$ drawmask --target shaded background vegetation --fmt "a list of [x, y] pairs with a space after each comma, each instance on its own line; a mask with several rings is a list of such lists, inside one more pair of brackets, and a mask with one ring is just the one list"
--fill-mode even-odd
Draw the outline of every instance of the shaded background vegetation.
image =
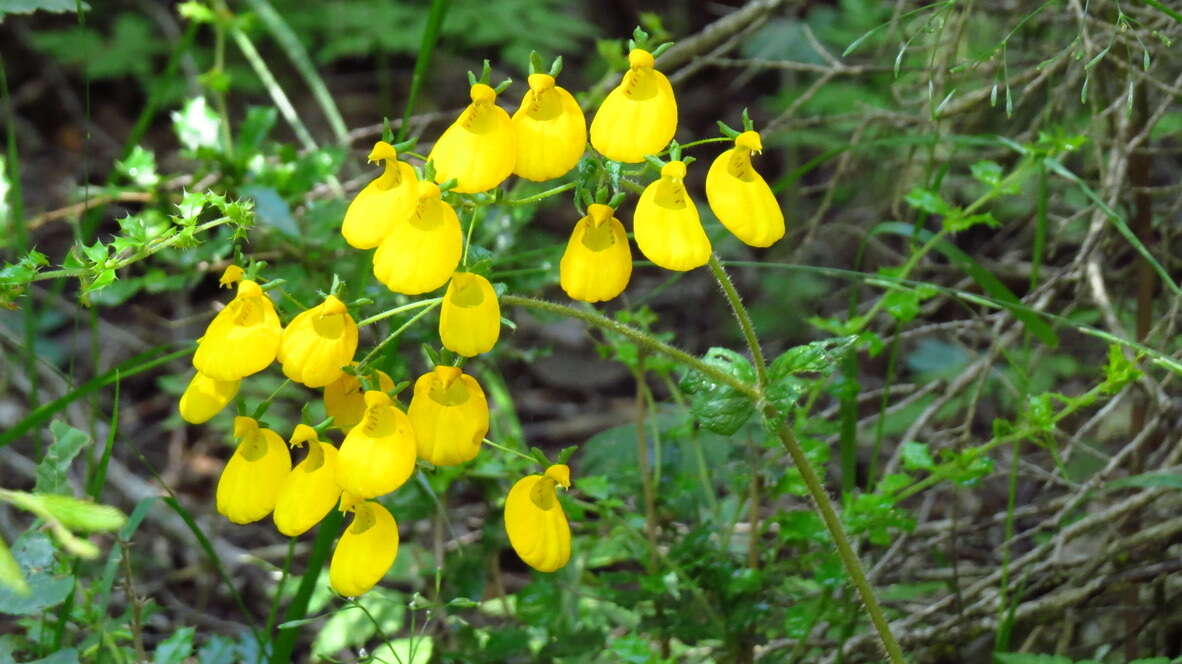
[[[576, 533], [575, 560], [556, 575], [532, 574], [506, 547], [499, 501], [530, 464], [489, 449], [468, 469], [429, 472], [387, 500], [402, 527], [403, 546], [391, 575], [355, 609], [317, 584], [305, 620], [283, 623], [314, 542], [285, 542], [267, 523], [233, 527], [213, 512], [212, 489], [231, 450], [226, 413], [205, 426], [184, 426], [174, 406], [191, 370], [182, 351], [215, 313], [216, 277], [240, 248], [305, 303], [336, 274], [385, 305], [399, 301], [367, 285], [369, 259], [346, 248], [337, 230], [348, 199], [374, 175], [363, 159], [388, 118], [398, 130], [430, 11], [426, 3], [250, 1], [228, 5], [97, 2], [86, 12], [7, 14], [1, 23], [5, 148], [0, 256], [16, 265], [33, 248], [74, 277], [27, 282], [41, 265], [1, 272], [0, 348], [0, 465], [5, 489], [32, 489], [56, 419], [87, 436], [69, 477], [77, 496], [87, 492], [134, 515], [122, 535], [96, 537], [104, 556], [83, 564], [58, 551], [25, 513], [0, 509], [0, 530], [28, 564], [77, 587], [0, 628], [0, 656], [26, 661], [73, 646], [84, 660], [249, 661], [287, 637], [308, 660], [430, 657], [432, 661], [878, 661], [873, 637], [797, 475], [755, 420], [707, 424], [682, 370], [574, 322], [508, 310], [516, 326], [491, 356], [470, 364], [494, 402], [492, 439], [514, 448], [574, 446], [575, 490], [566, 504]], [[453, 0], [407, 128], [426, 147], [467, 102], [466, 72], [490, 58], [496, 75], [517, 80], [502, 102], [517, 103], [531, 50], [567, 60], [561, 81], [592, 109], [623, 67], [623, 38], [637, 24], [678, 44], [658, 63], [672, 78], [681, 108], [680, 140], [710, 136], [748, 107], [765, 144], [757, 166], [780, 195], [790, 234], [771, 250], [753, 250], [707, 225], [749, 306], [768, 355], [849, 334], [848, 320], [873, 313], [856, 344], [818, 344], [819, 359], [790, 384], [796, 429], [835, 496], [907, 653], [917, 662], [1016, 661], [994, 653], [1047, 653], [1112, 662], [1182, 655], [1179, 622], [1180, 307], [1182, 70], [1177, 53], [1182, 17], [1170, 2], [836, 2], [664, 3]], [[677, 275], [640, 265], [625, 296], [605, 308], [622, 320], [663, 334], [694, 354], [743, 343], [706, 270]], [[553, 198], [539, 208], [503, 208], [476, 232], [494, 279], [516, 292], [561, 299], [556, 265], [575, 215], [569, 199]], [[220, 207], [191, 193], [222, 195], [221, 214], [254, 224], [247, 235], [234, 222], [116, 270], [103, 262], [173, 225], [180, 204]], [[402, 381], [427, 367], [419, 344], [436, 344], [432, 325], [421, 325], [383, 355], [383, 368]], [[292, 424], [317, 395], [291, 386], [277, 396], [268, 416]], [[282, 385], [274, 370], [243, 385], [243, 400], [254, 405]], [[690, 187], [698, 194], [712, 146], [702, 147]], [[946, 220], [990, 213], [930, 242]]]

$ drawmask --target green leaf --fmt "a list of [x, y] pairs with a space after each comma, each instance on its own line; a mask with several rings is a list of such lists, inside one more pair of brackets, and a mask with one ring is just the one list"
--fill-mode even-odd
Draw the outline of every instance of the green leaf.
[[141, 187], [151, 187], [157, 185], [160, 179], [157, 170], [155, 156], [153, 152], [140, 146], [136, 145], [126, 159], [117, 161], [115, 165], [116, 171], [131, 183]]
[[[691, 412], [704, 429], [723, 435], [734, 434], [754, 413], [755, 406], [750, 399], [730, 386], [714, 382], [704, 375], [691, 370], [682, 380], [681, 387], [692, 396]], [[712, 347], [703, 358], [706, 363], [749, 383], [755, 381], [755, 372], [747, 358], [736, 352], [722, 347]]]
[[1140, 377], [1143, 373], [1125, 355], [1117, 344], [1111, 344], [1108, 349], [1108, 361], [1105, 367], [1105, 380], [1101, 387], [1102, 391], [1108, 394], [1114, 394], [1120, 391], [1124, 386]]
[[988, 160], [984, 160], [974, 163], [971, 167], [972, 176], [979, 181], [991, 187], [995, 187], [1002, 181], [1003, 168], [995, 162]]
[[126, 522], [126, 516], [117, 508], [63, 495], [44, 494], [34, 496], [45, 510], [71, 530], [87, 532], [102, 532], [116, 530]]
[[[991, 296], [1023, 323], [1027, 330], [1045, 344], [1055, 348], [1058, 344], [1058, 337], [1050, 325], [1035, 312], [1023, 305], [1015, 294], [991, 273], [970, 256], [949, 242], [940, 241], [935, 244], [934, 248], [960, 267]], [[885, 222], [871, 229], [871, 235], [890, 233], [908, 237], [914, 237], [924, 242], [930, 241], [934, 234], [924, 229], [900, 222]]]
[[938, 193], [923, 187], [916, 187], [906, 195], [905, 200], [911, 206], [928, 213], [946, 216], [952, 216], [956, 214], [956, 208], [943, 199]]
[[201, 148], [217, 149], [219, 145], [220, 119], [214, 111], [208, 107], [204, 97], [195, 97], [188, 100], [180, 111], [173, 111], [171, 115], [174, 131], [183, 146], [193, 152]]
[[75, 457], [90, 440], [87, 434], [56, 419], [49, 426], [54, 439], [36, 470], [36, 482], [34, 492], [39, 493], [70, 493], [67, 475], [70, 464]]
[[347, 605], [336, 611], [316, 636], [312, 650], [317, 657], [327, 657], [347, 648], [363, 645], [380, 629], [383, 634], [397, 633], [401, 629], [406, 609], [404, 595], [378, 587], [354, 600], [373, 616], [373, 620], [356, 606]]
[[61, 603], [67, 597], [74, 587], [74, 580], [72, 576], [55, 574], [53, 570], [54, 558], [54, 548], [49, 538], [40, 532], [30, 531], [21, 536], [13, 545], [11, 553], [19, 565], [28, 585], [28, 594], [17, 593], [6, 586], [0, 586], [0, 612], [15, 615], [25, 615], [37, 613]]
[[984, 225], [993, 228], [999, 227], [1001, 224], [991, 213], [987, 212], [965, 216], [957, 214], [946, 217], [943, 222], [943, 227], [951, 232], [957, 232], [964, 231], [979, 225]]
[[180, 16], [189, 20], [201, 23], [214, 23], [216, 19], [214, 12], [209, 7], [202, 3], [194, 0], [189, 0], [178, 5], [177, 10]]
[[430, 660], [433, 653], [433, 639], [429, 636], [417, 636], [418, 637], [392, 639], [373, 650], [375, 661], [384, 661], [401, 662], [401, 664], [427, 664]]
[[158, 645], [153, 656], [153, 664], [182, 664], [192, 654], [194, 634], [194, 627], [185, 627], [179, 629], [172, 635]]
[[904, 467], [910, 470], [927, 470], [934, 467], [935, 463], [929, 451], [927, 444], [913, 441], [904, 442], [901, 449], [901, 457]]

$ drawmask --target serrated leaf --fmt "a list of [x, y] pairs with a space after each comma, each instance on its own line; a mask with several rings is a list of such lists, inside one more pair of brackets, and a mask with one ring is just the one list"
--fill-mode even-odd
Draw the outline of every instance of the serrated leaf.
[[974, 163], [971, 167], [971, 173], [974, 178], [983, 183], [991, 187], [996, 187], [1002, 178], [1003, 170], [1001, 166], [995, 162], [988, 160], [985, 160]]
[[943, 227], [951, 232], [957, 232], [964, 231], [979, 225], [984, 225], [995, 228], [1001, 225], [999, 221], [995, 219], [991, 213], [986, 212], [966, 216], [958, 214], [950, 216], [944, 218]]
[[948, 216], [955, 214], [956, 208], [943, 199], [939, 194], [929, 189], [922, 187], [916, 187], [909, 192], [905, 197], [905, 201], [914, 208], [933, 214]]
[[934, 467], [935, 463], [929, 451], [927, 444], [914, 441], [909, 441], [902, 444], [901, 451], [901, 457], [904, 467], [910, 470], [927, 470]]
[[70, 493], [66, 474], [71, 462], [81, 450], [91, 440], [87, 434], [56, 419], [49, 425], [54, 441], [47, 450], [36, 471], [35, 493]]
[[157, 184], [160, 178], [157, 172], [156, 160], [153, 152], [137, 144], [126, 158], [116, 162], [115, 167], [118, 172], [133, 184], [142, 187], [151, 187]]
[[[680, 385], [691, 397], [691, 412], [704, 429], [723, 435], [734, 434], [754, 413], [754, 404], [749, 398], [728, 385], [718, 383], [695, 371], [689, 371]], [[746, 357], [734, 351], [719, 347], [713, 347], [703, 356], [703, 361], [747, 383], [755, 382], [754, 369]]]
[[183, 146], [193, 152], [201, 148], [217, 149], [219, 143], [220, 119], [214, 111], [208, 107], [204, 97], [196, 97], [188, 100], [180, 111], [172, 111], [171, 116], [174, 131]]

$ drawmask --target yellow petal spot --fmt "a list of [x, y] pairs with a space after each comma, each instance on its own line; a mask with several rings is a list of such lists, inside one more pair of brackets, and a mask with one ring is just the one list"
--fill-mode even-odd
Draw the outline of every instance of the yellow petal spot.
[[760, 134], [754, 131], [745, 131], [735, 138], [734, 143], [736, 147], [740, 147], [758, 153], [763, 151]]
[[220, 475], [216, 491], [217, 510], [233, 523], [244, 524], [262, 519], [275, 508], [280, 489], [291, 469], [290, 455], [281, 437], [273, 431], [261, 428], [253, 418], [237, 417], [234, 424], [235, 434], [241, 441]]
[[632, 49], [629, 54], [628, 58], [630, 67], [635, 69], [642, 68], [653, 68], [655, 65], [655, 61], [651, 53], [642, 49]]
[[515, 483], [506, 499], [504, 516], [506, 529], [511, 545], [525, 563], [540, 571], [551, 572], [563, 567], [569, 559], [571, 535], [569, 525], [562, 507], [555, 494], [555, 486], [560, 483], [569, 484], [569, 469], [562, 465], [550, 466], [545, 475], [530, 475]]
[[396, 160], [398, 155], [396, 150], [390, 143], [383, 141], [377, 141], [367, 157], [369, 162], [374, 163], [385, 160]]
[[225, 287], [229, 287], [243, 279], [245, 273], [242, 267], [231, 264], [224, 271], [219, 280], [219, 285]]
[[302, 447], [305, 443], [318, 441], [318, 434], [314, 428], [308, 425], [302, 424], [297, 424], [288, 443], [293, 447]]
[[569, 489], [571, 485], [570, 474], [570, 469], [568, 465], [564, 464], [555, 464], [548, 467], [545, 472], [545, 476], [551, 478], [559, 485], [565, 488]]
[[757, 247], [768, 247], [783, 237], [786, 229], [783, 212], [773, 192], [761, 175], [752, 166], [751, 155], [762, 150], [759, 134], [753, 131], [741, 133], [735, 140], [735, 147], [725, 151], [716, 158], [709, 169], [706, 180], [707, 201], [711, 209], [725, 227], [746, 244]]
[[439, 332], [443, 345], [454, 352], [469, 357], [492, 350], [500, 335], [500, 309], [495, 290], [485, 277], [472, 273], [457, 272], [453, 275], [442, 304], [440, 313]]
[[179, 402], [179, 412], [185, 421], [194, 424], [200, 424], [209, 420], [226, 406], [237, 394], [240, 386], [241, 380], [223, 381], [217, 380], [196, 372], [183, 393]]
[[[325, 387], [323, 397], [326, 413], [333, 418], [333, 426], [346, 432], [362, 420], [366, 407], [365, 400], [360, 379], [343, 371], [339, 378]], [[395, 382], [383, 371], [375, 371], [380, 391], [388, 391], [393, 389]]]
[[307, 310], [296, 316], [283, 332], [277, 355], [285, 375], [292, 380], [312, 388], [323, 387], [337, 380], [352, 360], [358, 344], [359, 331], [355, 322], [348, 313], [345, 304], [333, 295], [329, 295], [321, 304]]
[[370, 391], [365, 394], [366, 410], [361, 422], [350, 430], [341, 446], [337, 459], [336, 482], [344, 490], [364, 498], [372, 498], [393, 491], [406, 482], [413, 472], [416, 458], [416, 444], [414, 431], [407, 415], [393, 404], [389, 396], [382, 392]]
[[615, 216], [611, 207], [600, 204], [590, 204], [586, 216], [580, 219], [573, 230], [560, 263], [560, 284], [569, 297], [576, 300], [595, 302], [610, 300], [621, 294], [629, 282], [632, 270], [632, 255], [623, 225]]
[[698, 211], [683, 182], [687, 170], [683, 161], [672, 161], [662, 167], [660, 178], [647, 186], [637, 204], [634, 219], [634, 236], [641, 253], [656, 265], [669, 270], [686, 271], [706, 264], [712, 251], [711, 244], [702, 227]]
[[675, 135], [678, 119], [677, 104], [672, 87], [665, 75], [654, 68], [654, 61], [651, 54], [641, 49], [633, 49], [629, 55], [630, 69], [625, 72], [619, 85], [607, 95], [593, 119], [590, 130], [591, 143], [596, 150], [609, 159], [627, 163], [643, 162], [645, 156], [659, 153]]
[[338, 542], [330, 563], [330, 583], [334, 591], [345, 596], [358, 596], [373, 588], [385, 575], [397, 557], [399, 542], [398, 526], [393, 517], [385, 507], [373, 501], [365, 501], [354, 506], [354, 521], [342, 535]]
[[470, 98], [473, 103], [486, 103], [490, 104], [496, 101], [496, 90], [486, 84], [478, 83], [470, 87]]
[[437, 466], [447, 466], [465, 463], [476, 456], [489, 429], [489, 410], [486, 396], [477, 381], [456, 367], [441, 365], [420, 377], [416, 382], [408, 413], [415, 433], [418, 457]]

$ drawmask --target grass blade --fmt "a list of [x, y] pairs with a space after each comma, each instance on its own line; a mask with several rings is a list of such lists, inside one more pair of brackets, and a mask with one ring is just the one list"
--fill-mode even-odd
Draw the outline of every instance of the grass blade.
[[[1021, 305], [1020, 300], [1012, 291], [968, 254], [949, 242], [941, 240], [932, 246], [949, 260], [963, 269], [978, 285], [1022, 322], [1029, 331], [1047, 345], [1053, 347], [1058, 346], [1058, 337], [1050, 325], [1039, 316], [1030, 312], [1028, 308], [1020, 308], [1012, 305]], [[908, 238], [916, 238], [924, 242], [930, 241], [934, 234], [927, 230], [902, 222], [884, 222], [873, 228], [870, 234], [892, 233]]]
[[162, 356], [159, 354], [174, 344], [161, 345], [135, 356], [106, 372], [87, 381], [72, 391], [55, 400], [41, 405], [7, 431], [0, 433], [0, 448], [4, 447], [31, 429], [42, 424], [55, 414], [74, 401], [121, 379], [138, 374], [192, 353], [196, 344], [190, 343], [180, 350]]
[[417, 55], [411, 83], [401, 122], [398, 129], [396, 142], [401, 142], [405, 138], [409, 122], [435, 48], [449, 4], [447, 0], [432, 0], [429, 16], [424, 30]]
[[348, 143], [347, 128], [336, 104], [306, 50], [295, 33], [274, 8], [268, 0], [246, 0], [284, 50], [289, 59], [308, 85], [314, 97], [324, 113], [338, 142], [342, 144]]

